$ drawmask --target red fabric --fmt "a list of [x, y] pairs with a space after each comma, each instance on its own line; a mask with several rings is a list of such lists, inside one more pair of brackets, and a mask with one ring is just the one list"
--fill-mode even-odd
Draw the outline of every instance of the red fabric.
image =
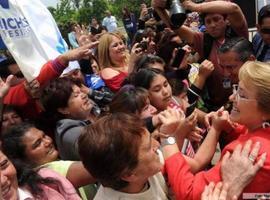
[[[12, 105], [17, 106], [21, 109], [23, 116], [24, 117], [28, 118], [33, 119], [38, 116], [38, 115], [41, 111], [40, 107], [37, 103], [35, 99], [32, 99], [25, 89], [24, 84], [24, 82], [21, 82], [21, 83], [13, 87], [11, 87], [8, 93], [5, 97], [4, 100], [4, 104], [8, 104]], [[42, 68], [38, 77], [36, 78], [39, 82], [41, 87], [45, 86], [50, 80], [57, 78], [60, 74], [56, 71], [54, 69], [52, 65], [52, 61], [48, 61]]]
[[109, 87], [109, 89], [113, 92], [117, 92], [121, 87], [121, 85], [124, 80], [128, 75], [128, 73], [126, 72], [119, 71], [119, 74], [110, 79], [104, 79], [101, 75], [101, 77], [104, 81], [107, 87]]
[[[200, 172], [194, 175], [191, 173], [190, 168], [181, 154], [182, 153], [178, 153], [165, 160], [165, 170], [168, 175], [169, 184], [170, 184], [178, 200], [179, 199], [192, 200], [196, 200], [201, 199], [201, 194], [203, 191], [205, 186], [209, 184], [211, 181], [216, 183], [221, 181], [220, 170], [220, 162], [215, 166], [209, 170]], [[232, 142], [226, 146], [222, 152], [222, 156], [228, 151], [233, 153], [233, 149], [239, 144], [244, 144], [247, 140], [251, 139], [254, 145], [258, 140], [261, 145], [259, 155], [260, 157], [265, 151], [268, 155], [263, 167], [259, 171], [251, 183], [244, 189], [243, 193], [266, 193], [270, 192], [270, 184], [268, 184], [270, 177], [270, 128], [264, 129], [259, 129], [252, 133], [247, 133], [247, 129], [241, 128], [242, 132], [238, 139]], [[238, 132], [240, 129], [237, 129]], [[242, 196], [241, 194], [240, 200]]]

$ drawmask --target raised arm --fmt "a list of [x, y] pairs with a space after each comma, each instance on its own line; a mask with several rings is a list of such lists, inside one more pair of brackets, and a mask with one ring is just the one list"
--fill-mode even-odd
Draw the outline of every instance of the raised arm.
[[229, 20], [230, 24], [230, 25], [234, 30], [245, 29], [246, 29], [247, 32], [247, 22], [245, 17], [240, 7], [235, 3], [234, 3], [227, 1], [222, 1], [222, 0], [206, 2], [198, 4], [195, 3], [189, 0], [187, 0], [183, 2], [183, 6], [188, 10], [201, 13], [215, 13], [227, 15], [227, 19]]

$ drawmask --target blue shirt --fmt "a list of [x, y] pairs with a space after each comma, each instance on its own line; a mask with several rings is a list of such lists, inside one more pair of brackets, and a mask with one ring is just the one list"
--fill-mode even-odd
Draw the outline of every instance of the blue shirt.
[[117, 22], [115, 17], [113, 16], [108, 16], [110, 17], [106, 17], [103, 19], [102, 26], [106, 27], [108, 32], [113, 32], [117, 30]]
[[262, 52], [264, 45], [268, 46], [267, 47], [266, 53], [264, 57], [263, 57], [261, 61], [264, 62], [269, 62], [270, 60], [270, 46], [265, 44], [263, 41], [263, 40], [260, 34], [258, 33], [257, 32], [255, 36], [254, 36], [252, 41], [254, 53], [257, 59], [259, 57]]
[[70, 44], [72, 47], [73, 48], [78, 48], [79, 46], [79, 44], [78, 44], [76, 39], [75, 32], [71, 32], [69, 33], [68, 34], [68, 39], [70, 43]]

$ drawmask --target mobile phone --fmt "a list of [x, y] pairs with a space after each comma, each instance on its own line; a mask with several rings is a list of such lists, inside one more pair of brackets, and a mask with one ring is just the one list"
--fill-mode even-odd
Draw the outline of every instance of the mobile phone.
[[172, 67], [177, 68], [178, 68], [182, 61], [185, 55], [186, 51], [184, 50], [180, 47], [177, 49], [176, 55], [173, 61], [172, 66]]
[[186, 108], [186, 117], [190, 116], [192, 114], [196, 107], [196, 103], [194, 103], [192, 104]]
[[153, 18], [153, 13], [154, 9], [152, 7], [148, 7], [150, 8], [147, 8], [147, 14], [145, 15], [145, 19], [144, 20], [146, 21], [150, 19], [151, 18]]
[[141, 41], [137, 46], [139, 49], [140, 47], [142, 52], [143, 51], [147, 50], [148, 46], [148, 42], [146, 41]]
[[154, 9], [152, 7], [148, 7], [150, 8], [147, 8], [148, 14], [151, 19], [153, 17], [153, 13]]

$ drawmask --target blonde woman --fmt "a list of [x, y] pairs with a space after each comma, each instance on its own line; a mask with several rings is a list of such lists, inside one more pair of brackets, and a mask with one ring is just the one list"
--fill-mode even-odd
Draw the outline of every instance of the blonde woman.
[[141, 53], [140, 48], [137, 48], [137, 44], [133, 47], [130, 55], [126, 46], [121, 37], [120, 34], [114, 33], [106, 33], [100, 37], [98, 48], [98, 60], [101, 67], [100, 75], [106, 84], [113, 92], [117, 92], [120, 88], [123, 81], [132, 70], [134, 63], [137, 58]]

